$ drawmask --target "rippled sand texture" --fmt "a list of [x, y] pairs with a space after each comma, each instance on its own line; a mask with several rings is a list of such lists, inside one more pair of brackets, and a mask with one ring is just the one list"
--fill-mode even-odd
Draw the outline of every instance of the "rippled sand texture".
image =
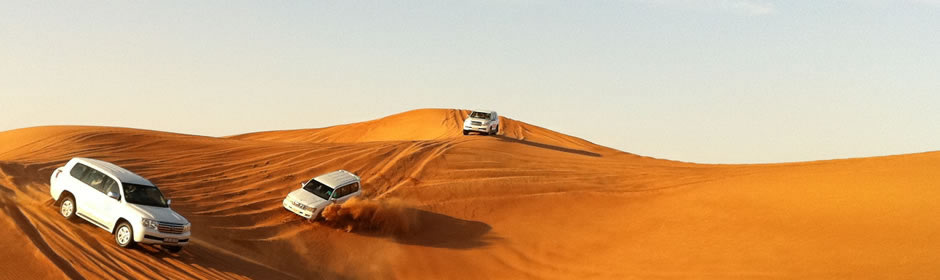
[[[930, 279], [940, 274], [940, 157], [939, 152], [870, 158], [760, 165], [704, 165], [657, 159], [622, 152], [509, 118], [503, 118], [500, 136], [462, 135], [460, 129], [466, 110], [422, 109], [360, 123], [316, 129], [262, 132], [219, 138], [122, 128], [66, 126], [27, 128], [0, 133], [0, 279], [122, 278], [299, 279], [521, 279], [700, 279], [715, 278]], [[60, 217], [48, 193], [51, 171], [76, 156], [96, 158], [116, 163], [154, 181], [173, 202], [173, 208], [193, 222], [193, 242], [177, 255], [151, 245], [129, 250], [118, 248], [108, 233], [84, 221], [70, 222]], [[327, 221], [309, 223], [281, 208], [281, 200], [304, 180], [337, 169], [346, 169], [363, 177], [364, 199], [331, 210]]]

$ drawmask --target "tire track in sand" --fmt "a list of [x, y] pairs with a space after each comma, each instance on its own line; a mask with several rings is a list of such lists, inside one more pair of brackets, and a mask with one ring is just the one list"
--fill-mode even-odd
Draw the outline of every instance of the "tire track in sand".
[[41, 253], [67, 276], [72, 279], [85, 279], [69, 262], [60, 256], [52, 249], [29, 219], [24, 215], [15, 202], [14, 195], [7, 187], [0, 187], [0, 207], [8, 216], [12, 218], [16, 226], [29, 238], [32, 243]]

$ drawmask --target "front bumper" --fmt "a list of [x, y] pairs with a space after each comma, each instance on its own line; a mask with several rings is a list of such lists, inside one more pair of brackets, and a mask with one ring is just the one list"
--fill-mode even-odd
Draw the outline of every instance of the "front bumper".
[[285, 198], [282, 203], [283, 207], [289, 211], [294, 213], [307, 219], [311, 219], [311, 218], [315, 217], [316, 212], [315, 214], [316, 208], [308, 210], [302, 209], [296, 206], [291, 202], [290, 198]]
[[470, 126], [465, 125], [463, 129], [463, 130], [468, 131], [487, 132], [489, 131], [487, 126], [480, 126], [468, 125]]
[[[191, 232], [183, 232], [182, 234], [162, 233], [157, 230], [154, 230], [150, 228], [144, 228], [139, 232], [135, 232], [134, 238], [137, 243], [167, 245], [181, 246], [188, 244], [191, 236]], [[142, 225], [137, 225], [142, 228]]]

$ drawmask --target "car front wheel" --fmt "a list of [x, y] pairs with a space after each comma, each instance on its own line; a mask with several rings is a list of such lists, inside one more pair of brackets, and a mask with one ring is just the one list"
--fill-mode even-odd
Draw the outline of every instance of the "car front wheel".
[[131, 225], [126, 222], [121, 222], [118, 226], [114, 233], [115, 243], [116, 241], [117, 245], [123, 248], [128, 248], [134, 245], [133, 235], [133, 231]]
[[71, 220], [75, 217], [76, 207], [75, 199], [70, 195], [69, 195], [64, 198], [60, 204], [60, 214], [66, 218], [66, 219]]

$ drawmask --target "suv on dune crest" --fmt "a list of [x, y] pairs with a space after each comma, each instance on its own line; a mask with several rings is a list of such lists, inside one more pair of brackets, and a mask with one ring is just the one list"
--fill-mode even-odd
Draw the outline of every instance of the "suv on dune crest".
[[87, 158], [73, 158], [65, 166], [57, 168], [51, 176], [50, 192], [60, 209], [59, 213], [69, 220], [77, 216], [112, 233], [117, 244], [125, 248], [132, 246], [136, 243], [157, 244], [171, 252], [179, 252], [189, 241], [191, 224], [182, 216], [170, 209], [170, 200], [166, 199], [158, 188], [148, 180], [132, 172], [111, 163]]
[[499, 119], [498, 115], [495, 111], [485, 110], [473, 110], [468, 116], [463, 125], [463, 135], [467, 135], [471, 132], [476, 132], [483, 133], [487, 135], [496, 135], [499, 131]]
[[301, 184], [302, 188], [292, 191], [283, 201], [283, 207], [288, 210], [309, 220], [314, 220], [318, 218], [320, 214], [328, 205], [336, 203], [340, 204], [348, 200], [361, 194], [360, 182], [360, 178], [354, 174], [345, 170], [337, 170], [314, 178]]

